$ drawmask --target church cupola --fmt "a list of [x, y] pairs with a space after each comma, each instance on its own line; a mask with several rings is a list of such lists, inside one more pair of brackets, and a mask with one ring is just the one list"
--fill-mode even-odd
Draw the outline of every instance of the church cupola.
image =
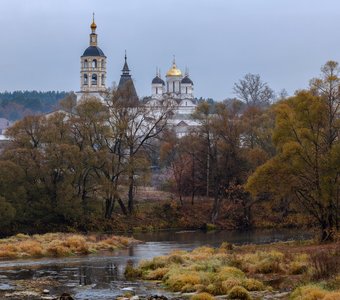
[[182, 97], [189, 98], [193, 98], [193, 85], [194, 85], [192, 80], [190, 79], [188, 70], [186, 70], [185, 76], [181, 81], [181, 91]]
[[91, 26], [90, 40], [90, 44], [81, 57], [81, 69], [80, 73], [81, 77], [81, 93], [98, 93], [106, 91], [105, 81], [106, 79], [106, 57], [103, 52], [98, 46], [97, 36], [96, 32], [97, 26], [94, 19], [94, 13], [93, 18]]
[[166, 75], [166, 79], [167, 83], [166, 88], [167, 93], [171, 94], [174, 96], [180, 94], [181, 90], [181, 81], [183, 77], [182, 74], [181, 70], [177, 68], [176, 62], [174, 57], [171, 69], [170, 68]]
[[156, 72], [156, 76], [153, 78], [152, 83], [152, 98], [160, 98], [162, 97], [164, 92], [165, 84], [164, 80], [161, 79], [160, 71], [157, 68]]
[[96, 30], [97, 26], [94, 20], [94, 12], [93, 15], [93, 19], [92, 23], [90, 27], [91, 27], [91, 31], [92, 31], [90, 35], [90, 46], [97, 46], [97, 37]]

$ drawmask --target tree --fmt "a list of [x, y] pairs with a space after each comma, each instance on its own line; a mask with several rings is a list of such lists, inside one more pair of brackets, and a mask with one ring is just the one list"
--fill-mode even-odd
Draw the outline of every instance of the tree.
[[15, 216], [15, 212], [16, 212], [14, 208], [5, 198], [0, 196], [0, 226], [5, 226], [10, 224], [13, 220]]
[[293, 195], [295, 199], [315, 220], [319, 224], [321, 241], [332, 240], [336, 231], [339, 230], [339, 217], [340, 213], [339, 198], [340, 147], [339, 132], [340, 81], [338, 63], [329, 60], [322, 68], [322, 76], [311, 81], [310, 89], [306, 91], [300, 91], [293, 97], [279, 103], [276, 107], [276, 123], [273, 137], [278, 153], [270, 160], [260, 167], [256, 171], [249, 179], [247, 185], [248, 190], [257, 195], [264, 192], [269, 192], [276, 196]]
[[237, 103], [228, 108], [225, 103], [220, 103], [216, 105], [216, 114], [209, 114], [209, 105], [205, 102], [201, 102], [195, 111], [194, 116], [201, 124], [196, 133], [200, 139], [201, 151], [197, 161], [206, 166], [205, 172], [206, 194], [213, 197], [213, 207], [211, 213], [211, 222], [215, 224], [219, 216], [220, 210], [223, 200], [227, 198], [227, 191], [231, 184], [242, 182], [241, 178], [244, 173], [244, 160], [241, 155], [242, 151], [240, 147], [241, 124], [239, 111], [240, 107]]
[[251, 73], [245, 75], [243, 79], [239, 80], [239, 82], [234, 84], [233, 90], [236, 95], [239, 99], [243, 101], [249, 106], [254, 106], [263, 107], [268, 105], [274, 100], [275, 96], [274, 91], [270, 88], [266, 82], [263, 82], [258, 74], [249, 74]]
[[[167, 123], [168, 116], [172, 110], [172, 106], [164, 106], [162, 109], [156, 110], [152, 107], [148, 107], [137, 99], [132, 81], [127, 81], [123, 86], [112, 93], [111, 97], [107, 99], [106, 103], [109, 113], [107, 123], [109, 130], [109, 134], [105, 139], [106, 146], [111, 155], [110, 166], [103, 174], [113, 185], [110, 186], [111, 191], [108, 203], [110, 204], [108, 213], [106, 213], [106, 217], [111, 217], [114, 202], [116, 197], [124, 213], [133, 213], [134, 209], [134, 191], [136, 184], [136, 176], [140, 170], [145, 169], [145, 154], [143, 158], [142, 152], [147, 153], [148, 148], [152, 148], [154, 139], [160, 135]], [[118, 180], [122, 179], [122, 175], [126, 175], [128, 184], [128, 194], [127, 209], [118, 192]]]
[[176, 136], [175, 132], [171, 131], [167, 131], [163, 137], [163, 143], [161, 144], [160, 155], [160, 161], [165, 167], [169, 169], [172, 181], [174, 184], [175, 191], [179, 198], [181, 205], [183, 205], [183, 196], [188, 195], [191, 191], [192, 203], [193, 204], [196, 188], [195, 179], [196, 175], [195, 168], [195, 153], [192, 146], [198, 146], [194, 143], [195, 139], [194, 136], [190, 135], [180, 138]]

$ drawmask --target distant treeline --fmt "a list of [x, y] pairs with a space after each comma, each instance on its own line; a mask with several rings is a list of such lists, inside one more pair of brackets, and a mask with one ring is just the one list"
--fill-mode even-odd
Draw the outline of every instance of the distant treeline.
[[15, 91], [13, 92], [6, 92], [0, 93], [0, 117], [8, 119], [14, 121], [22, 118], [27, 115], [34, 114], [43, 113], [48, 112], [58, 107], [58, 102], [66, 96], [69, 92], [61, 91], [49, 91], [45, 92], [37, 91]]

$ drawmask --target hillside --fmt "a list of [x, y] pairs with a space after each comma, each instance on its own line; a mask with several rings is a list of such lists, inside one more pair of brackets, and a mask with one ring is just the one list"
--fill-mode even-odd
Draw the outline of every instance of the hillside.
[[0, 93], [0, 118], [5, 118], [11, 121], [14, 121], [22, 118], [27, 115], [34, 114], [44, 113], [55, 109], [58, 105], [59, 100], [63, 99], [68, 93], [64, 91], [48, 91], [44, 92], [38, 91], [16, 91], [12, 92], [6, 92]]

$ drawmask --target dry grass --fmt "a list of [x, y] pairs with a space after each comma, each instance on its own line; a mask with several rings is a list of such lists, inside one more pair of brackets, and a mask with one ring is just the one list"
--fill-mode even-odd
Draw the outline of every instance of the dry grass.
[[139, 269], [134, 268], [132, 260], [128, 260], [126, 266], [124, 273], [125, 278], [128, 280], [133, 280], [141, 276], [142, 275], [142, 271]]
[[293, 291], [290, 297], [291, 300], [339, 300], [340, 298], [340, 291], [328, 291], [318, 285], [305, 285], [307, 286], [302, 286], [298, 288]]
[[248, 300], [252, 299], [249, 293], [244, 287], [240, 286], [236, 286], [232, 288], [228, 294], [228, 298], [231, 299]]
[[340, 298], [340, 292], [333, 292], [326, 294], [326, 296], [321, 300], [339, 300]]
[[159, 268], [150, 272], [146, 275], [145, 274], [145, 279], [150, 280], [162, 280], [164, 276], [168, 273], [169, 269], [170, 268]]
[[142, 260], [140, 263], [140, 268], [143, 270], [156, 270], [156, 269], [165, 267], [168, 263], [168, 258], [164, 256], [158, 256], [160, 257], [155, 257], [151, 260]]
[[242, 285], [242, 281], [240, 279], [234, 278], [229, 278], [221, 283], [222, 288], [223, 292], [223, 294], [227, 294], [233, 287]]
[[316, 285], [306, 285], [308, 286], [303, 286], [298, 288], [291, 294], [290, 299], [293, 300], [320, 300], [324, 298], [326, 296], [327, 292], [323, 289], [320, 287]]
[[98, 251], [105, 250], [112, 250], [125, 247], [137, 241], [131, 238], [116, 236], [109, 236], [104, 239], [100, 240], [94, 235], [69, 234], [59, 233], [46, 233], [48, 234], [30, 236], [21, 234], [4, 239], [0, 239], [0, 259], [8, 259], [30, 257], [57, 256], [55, 257], [74, 255], [87, 254]]
[[176, 270], [171, 270], [168, 274], [167, 278], [165, 282], [168, 287], [173, 291], [178, 292], [180, 291], [187, 292], [189, 287], [192, 287], [198, 284], [202, 284], [201, 277], [199, 273], [195, 272], [189, 272], [183, 273], [179, 270], [177, 273]]
[[340, 267], [340, 253], [327, 251], [319, 251], [312, 254], [311, 257], [313, 277], [315, 280], [319, 280], [323, 279], [328, 278], [339, 273]]
[[238, 256], [239, 263], [241, 269], [251, 273], [263, 273], [261, 274], [277, 273], [282, 270], [282, 266], [284, 259], [284, 254], [278, 251], [273, 250], [271, 251], [258, 251], [254, 253], [245, 254], [245, 255]]
[[251, 278], [250, 279], [246, 279], [242, 281], [242, 286], [244, 287], [249, 291], [260, 291], [265, 290], [265, 286], [261, 281]]
[[18, 245], [19, 249], [19, 252], [22, 253], [27, 253], [27, 256], [35, 257], [39, 257], [43, 256], [44, 251], [42, 245], [37, 241], [28, 239], [23, 241]]
[[201, 292], [203, 293], [199, 293], [194, 295], [189, 299], [192, 300], [211, 300], [216, 299], [210, 294], [205, 292]]
[[[191, 252], [181, 251], [174, 252], [166, 256], [155, 257], [151, 260], [142, 261], [137, 269], [141, 274], [140, 278], [148, 280], [162, 280], [169, 290], [177, 292], [194, 292], [199, 293], [206, 292], [211, 296], [226, 295], [231, 299], [250, 299], [252, 292], [258, 291], [287, 290], [293, 290], [300, 285], [302, 286], [293, 292], [291, 300], [311, 300], [315, 299], [322, 300], [326, 296], [331, 300], [338, 298], [340, 286], [340, 277], [339, 270], [324, 282], [322, 287], [313, 285], [303, 286], [314, 280], [315, 269], [313, 259], [303, 250], [313, 247], [314, 251], [318, 248], [313, 244], [303, 243], [299, 245], [294, 243], [262, 245], [232, 246], [224, 243], [220, 248], [200, 247]], [[330, 244], [329, 256], [333, 259], [336, 255], [334, 247]]]
[[231, 278], [244, 279], [245, 277], [245, 273], [240, 270], [234, 267], [225, 266], [220, 269], [220, 270], [217, 274], [217, 278], [220, 282], [221, 281], [227, 280]]
[[293, 261], [288, 265], [289, 273], [293, 275], [296, 275], [306, 273], [308, 270], [310, 258], [309, 255], [305, 254], [300, 254], [296, 255]]

